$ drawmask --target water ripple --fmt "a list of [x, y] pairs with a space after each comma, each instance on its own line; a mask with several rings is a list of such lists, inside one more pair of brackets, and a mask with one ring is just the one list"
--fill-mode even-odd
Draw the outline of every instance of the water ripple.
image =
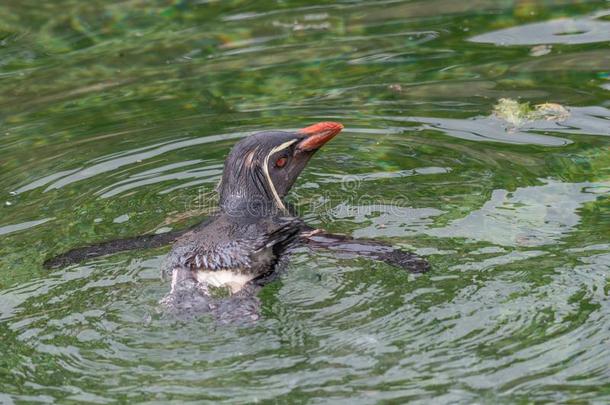
[[503, 46], [510, 45], [562, 44], [583, 44], [610, 41], [610, 22], [599, 19], [610, 14], [610, 10], [582, 18], [565, 18], [536, 23], [527, 24], [482, 34], [473, 37], [469, 40], [475, 42], [492, 43]]
[[[34, 8], [30, 2], [4, 2], [0, 9], [0, 188], [6, 192], [0, 212], [0, 402], [157, 403], [295, 403], [431, 403], [608, 402], [610, 299], [609, 185], [608, 12], [605, 2], [400, 1], [307, 4], [188, 1], [160, 2], [112, 2], [59, 0]], [[416, 276], [378, 261], [300, 248], [278, 280], [260, 291], [262, 319], [251, 325], [220, 325], [206, 316], [185, 322], [163, 312], [158, 303], [170, 286], [158, 277], [167, 249], [121, 253], [51, 272], [40, 267], [43, 259], [76, 246], [182, 226], [204, 215], [193, 203], [218, 180], [226, 154], [234, 142], [257, 129], [294, 129], [323, 120], [341, 121], [347, 129], [313, 158], [289, 196], [308, 224], [356, 237], [373, 238], [428, 256], [433, 271]], [[571, 113], [564, 121], [533, 120], [513, 126], [491, 115], [494, 103], [503, 96], [530, 103], [562, 103]]]

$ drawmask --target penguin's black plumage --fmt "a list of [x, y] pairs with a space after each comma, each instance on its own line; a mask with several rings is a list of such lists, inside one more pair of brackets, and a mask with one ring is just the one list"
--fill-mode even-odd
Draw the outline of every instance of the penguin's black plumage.
[[[311, 228], [291, 213], [284, 202], [284, 198], [313, 155], [344, 128], [340, 123], [322, 122], [295, 132], [260, 132], [243, 139], [234, 146], [226, 159], [222, 178], [219, 184], [219, 210], [211, 218], [188, 230], [153, 236], [145, 236], [108, 242], [71, 251], [46, 262], [46, 267], [56, 267], [119, 251], [160, 246], [169, 243], [174, 243], [166, 261], [165, 271], [172, 273], [172, 291], [162, 302], [174, 305], [179, 301], [191, 307], [204, 296], [210, 296], [210, 288], [224, 288], [229, 295], [240, 297], [252, 296], [257, 287], [272, 278], [279, 262], [290, 247], [300, 244], [380, 260], [413, 272], [423, 272], [429, 269], [428, 261], [414, 254], [395, 249], [388, 245], [370, 240], [359, 240], [340, 235], [333, 235]], [[205, 305], [219, 306], [204, 298]]]

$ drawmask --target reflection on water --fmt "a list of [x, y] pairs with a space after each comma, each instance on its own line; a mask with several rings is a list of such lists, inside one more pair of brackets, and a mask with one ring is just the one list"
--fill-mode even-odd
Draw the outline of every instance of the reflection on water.
[[23, 223], [10, 225], [0, 226], [0, 235], [8, 234], [19, 231], [28, 229], [45, 223], [53, 219], [54, 218], [47, 218], [39, 220], [25, 222]]
[[486, 33], [469, 38], [472, 42], [492, 43], [500, 45], [525, 45], [548, 44], [583, 44], [610, 41], [610, 22], [602, 19], [604, 17], [610, 15], [610, 11], [603, 11], [605, 12], [596, 13], [591, 16], [582, 18], [565, 18], [536, 23], [532, 23], [491, 32]]
[[570, 115], [567, 119], [559, 121], [547, 120], [538, 120], [526, 122], [516, 128], [493, 117], [476, 117], [469, 120], [447, 119], [432, 119], [428, 117], [413, 117], [408, 120], [428, 124], [422, 128], [439, 129], [449, 135], [468, 140], [493, 141], [520, 144], [530, 144], [548, 146], [562, 146], [572, 142], [568, 139], [560, 138], [556, 136], [544, 135], [540, 133], [554, 133], [600, 135], [610, 136], [610, 110], [600, 107], [572, 107], [570, 111]]
[[[434, 236], [452, 237], [460, 237], [488, 242], [503, 246], [540, 246], [559, 242], [580, 223], [580, 217], [578, 213], [583, 204], [597, 200], [600, 195], [608, 195], [610, 182], [600, 183], [562, 183], [543, 179], [544, 185], [516, 189], [513, 193], [505, 190], [494, 190], [490, 199], [479, 209], [470, 213], [466, 217], [453, 221], [447, 227], [430, 229], [426, 232]], [[600, 188], [604, 187], [602, 194], [589, 192], [590, 188]]]
[[[234, 139], [245, 136], [242, 134], [228, 134], [226, 135], [219, 135], [202, 138], [187, 140], [183, 140], [168, 144], [158, 145], [148, 148], [149, 150], [136, 152], [125, 156], [115, 157], [84, 168], [73, 173], [68, 173], [68, 175], [53, 181], [46, 189], [46, 191], [63, 187], [74, 182], [84, 180], [94, 176], [118, 169], [124, 166], [141, 162], [144, 160], [153, 158], [168, 152], [180, 149], [221, 140], [230, 139]], [[31, 185], [25, 187], [31, 189]], [[138, 176], [144, 175], [139, 172]]]
[[427, 208], [399, 208], [389, 205], [381, 205], [376, 207], [356, 206], [338, 206], [333, 214], [336, 219], [351, 217], [355, 223], [371, 223], [366, 227], [358, 229], [354, 234], [359, 237], [374, 236], [398, 237], [416, 233], [422, 233], [441, 238], [463, 238], [490, 243], [501, 246], [524, 247], [545, 245], [558, 243], [580, 223], [579, 211], [584, 204], [598, 200], [601, 196], [610, 196], [610, 182], [590, 183], [566, 183], [543, 179], [543, 185], [518, 188], [511, 192], [500, 189], [493, 190], [490, 199], [477, 209], [443, 227], [435, 227], [433, 219], [444, 211]]
[[[33, 2], [4, 2], [0, 7], [0, 194], [0, 403], [75, 402], [286, 402], [429, 403], [608, 402], [610, 295], [610, 184], [609, 23], [607, 2], [404, 1], [331, 3], [207, 2], [111, 2], [63, 0], [33, 6]], [[311, 225], [364, 238], [378, 238], [428, 256], [434, 269], [427, 275], [412, 276], [380, 263], [299, 249], [280, 280], [261, 290], [262, 319], [252, 326], [220, 326], [206, 317], [185, 323], [162, 312], [157, 303], [170, 287], [158, 276], [166, 249], [123, 253], [50, 272], [40, 267], [44, 258], [86, 243], [188, 227], [216, 206], [215, 189], [228, 148], [238, 139], [260, 129], [294, 129], [322, 120], [342, 121], [347, 129], [314, 158], [293, 190], [291, 201]], [[570, 116], [563, 121], [533, 120], [510, 125], [491, 114], [500, 97], [536, 104], [556, 102], [569, 108]]]

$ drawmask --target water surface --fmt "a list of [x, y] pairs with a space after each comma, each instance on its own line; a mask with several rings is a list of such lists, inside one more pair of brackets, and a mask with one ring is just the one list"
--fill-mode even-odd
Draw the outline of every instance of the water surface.
[[[0, 403], [89, 402], [250, 402], [255, 401], [365, 403], [418, 401], [424, 403], [514, 403], [578, 401], [610, 402], [610, 13], [605, 1], [420, 1], [341, 2], [47, 1], [3, 2], [0, 11]], [[263, 318], [253, 326], [219, 325], [207, 317], [186, 323], [164, 315], [157, 304], [170, 287], [158, 274], [166, 249], [123, 253], [51, 272], [40, 267], [43, 260], [67, 249], [104, 240], [185, 227], [204, 218], [214, 207], [224, 156], [237, 139], [262, 129], [296, 129], [322, 120], [341, 121], [347, 129], [313, 159], [289, 198], [310, 224], [357, 237], [378, 238], [429, 257], [434, 269], [427, 275], [414, 276], [380, 263], [304, 251], [296, 254], [280, 280], [262, 289]], [[491, 114], [495, 103], [505, 97], [534, 103], [559, 102], [571, 111], [564, 122], [540, 120], [513, 127]]]

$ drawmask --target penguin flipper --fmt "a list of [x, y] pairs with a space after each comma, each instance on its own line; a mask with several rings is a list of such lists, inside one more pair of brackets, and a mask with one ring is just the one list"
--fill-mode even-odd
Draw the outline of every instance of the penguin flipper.
[[155, 235], [143, 235], [130, 238], [120, 239], [104, 242], [97, 244], [73, 249], [52, 258], [48, 259], [43, 263], [43, 267], [48, 269], [64, 267], [72, 264], [76, 264], [88, 259], [99, 257], [129, 250], [157, 248], [171, 243], [183, 234], [191, 229], [186, 229]]
[[302, 241], [308, 246], [314, 249], [323, 249], [333, 251], [338, 253], [355, 257], [364, 257], [376, 260], [382, 261], [395, 267], [404, 269], [411, 273], [423, 273], [428, 271], [431, 267], [429, 262], [424, 258], [414, 253], [397, 249], [386, 243], [367, 239], [356, 239], [343, 235], [331, 234], [319, 229], [310, 229], [300, 234]]

